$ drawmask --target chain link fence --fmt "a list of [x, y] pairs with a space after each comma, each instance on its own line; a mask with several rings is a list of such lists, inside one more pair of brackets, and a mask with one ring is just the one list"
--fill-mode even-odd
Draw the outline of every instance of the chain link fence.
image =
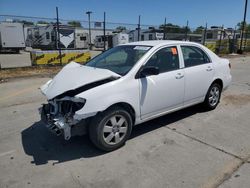
[[[18, 22], [23, 24], [24, 32], [25, 46], [32, 49], [50, 50], [67, 49], [83, 49], [104, 50], [116, 45], [114, 41], [115, 36], [121, 33], [127, 34], [127, 42], [150, 40], [180, 40], [197, 42], [206, 46], [216, 53], [219, 54], [233, 53], [240, 49], [240, 45], [241, 31], [236, 29], [219, 27], [206, 28], [201, 26], [196, 28], [189, 28], [188, 23], [184, 26], [180, 26], [167, 23], [164, 23], [160, 25], [148, 25], [132, 23], [115, 23], [106, 21], [80, 20], [68, 20], [59, 18], [58, 23], [56, 18], [37, 17], [9, 15], [0, 15], [0, 22]], [[250, 32], [244, 32], [242, 46], [243, 51], [250, 51]]]

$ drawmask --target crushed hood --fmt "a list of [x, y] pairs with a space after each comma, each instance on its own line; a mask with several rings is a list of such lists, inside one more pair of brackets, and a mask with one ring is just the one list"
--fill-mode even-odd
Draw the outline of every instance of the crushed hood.
[[40, 88], [42, 92], [47, 98], [49, 100], [66, 92], [69, 91], [75, 90], [81, 87], [97, 82], [111, 78], [118, 78], [121, 76], [109, 70], [85, 66], [74, 62], [72, 62], [64, 66], [64, 67], [53, 79], [48, 81], [47, 83], [40, 87]]

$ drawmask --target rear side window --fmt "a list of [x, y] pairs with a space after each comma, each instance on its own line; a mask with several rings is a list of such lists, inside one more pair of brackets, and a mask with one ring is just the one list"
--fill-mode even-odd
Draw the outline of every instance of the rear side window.
[[182, 51], [184, 60], [185, 67], [190, 67], [204, 64], [209, 63], [211, 62], [209, 58], [205, 52], [199, 48], [198, 47], [190, 46], [181, 46]]
[[171, 71], [178, 69], [179, 69], [179, 60], [177, 48], [174, 46], [172, 47], [168, 47], [161, 49], [154, 54], [148, 61], [146, 64], [146, 66], [155, 66], [159, 68], [160, 73]]

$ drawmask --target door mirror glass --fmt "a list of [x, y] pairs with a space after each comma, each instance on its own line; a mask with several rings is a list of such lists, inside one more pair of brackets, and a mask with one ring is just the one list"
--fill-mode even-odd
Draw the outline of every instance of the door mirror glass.
[[137, 78], [140, 77], [138, 78], [142, 78], [152, 75], [158, 75], [159, 73], [159, 68], [154, 66], [145, 66], [147, 67], [143, 67], [139, 72], [139, 74]]

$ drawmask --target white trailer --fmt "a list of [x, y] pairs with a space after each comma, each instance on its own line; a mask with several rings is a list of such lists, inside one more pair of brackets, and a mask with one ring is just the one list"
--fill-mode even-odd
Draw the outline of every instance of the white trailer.
[[[27, 30], [27, 35], [26, 44], [32, 46], [30, 47], [45, 50], [52, 50], [57, 48], [57, 37], [58, 33], [57, 32], [57, 28], [55, 24], [47, 24], [49, 25], [41, 26], [36, 26]], [[59, 25], [59, 29], [60, 45], [61, 49], [74, 49], [75, 47], [75, 39], [74, 35], [76, 30], [72, 27], [65, 25]]]
[[121, 44], [125, 44], [129, 42], [129, 35], [125, 33], [119, 33], [113, 36], [113, 47], [118, 45]]
[[[104, 47], [104, 35], [99, 35], [101, 36], [96, 36], [94, 42], [95, 49], [96, 48], [102, 48]], [[113, 46], [112, 41], [112, 35], [107, 35], [105, 36], [106, 38], [106, 42], [107, 48], [111, 48]]]
[[25, 48], [24, 32], [23, 28], [23, 24], [21, 23], [5, 22], [1, 22], [0, 25], [0, 51], [12, 50], [16, 52], [20, 52], [18, 51]]
[[88, 48], [88, 40], [89, 42], [88, 34], [84, 29], [80, 28], [76, 28], [75, 31], [75, 47], [78, 49], [84, 49]]
[[142, 33], [141, 36], [141, 41], [156, 40], [163, 40], [164, 34], [159, 32], [150, 31], [146, 31]]

